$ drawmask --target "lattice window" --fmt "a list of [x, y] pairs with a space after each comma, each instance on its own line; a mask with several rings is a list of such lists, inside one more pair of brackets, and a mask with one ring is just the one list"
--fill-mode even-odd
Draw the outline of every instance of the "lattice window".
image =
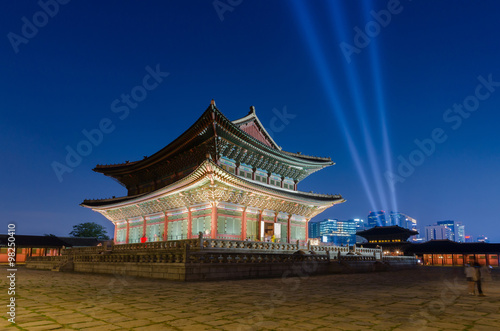
[[282, 223], [281, 225], [280, 242], [285, 243], [286, 243], [287, 239], [287, 235], [288, 225]]
[[223, 216], [219, 216], [217, 220], [218, 224], [218, 233], [220, 234], [237, 235], [241, 235], [241, 219], [239, 218], [227, 217]]
[[116, 237], [115, 239], [117, 243], [124, 243], [126, 240], [126, 228], [121, 228], [116, 231]]
[[291, 226], [291, 239], [292, 241], [299, 240], [305, 240], [305, 227]]
[[197, 217], [192, 219], [192, 235], [198, 235], [200, 231], [204, 234], [210, 234], [211, 230], [211, 216], [206, 216], [202, 217]]
[[258, 228], [257, 230], [258, 221], [250, 220], [247, 219], [247, 228], [246, 232], [247, 236], [248, 237], [252, 240], [256, 240], [257, 236], [257, 234]]
[[187, 239], [187, 220], [183, 220], [179, 221], [173, 221], [168, 223], [168, 239], [170, 240], [174, 240]]
[[163, 239], [164, 224], [153, 224], [151, 225], [147, 225], [146, 230], [147, 241], [162, 241]]
[[141, 238], [143, 234], [143, 227], [141, 226], [137, 226], [135, 227], [130, 227], [129, 230], [129, 243], [139, 243]]

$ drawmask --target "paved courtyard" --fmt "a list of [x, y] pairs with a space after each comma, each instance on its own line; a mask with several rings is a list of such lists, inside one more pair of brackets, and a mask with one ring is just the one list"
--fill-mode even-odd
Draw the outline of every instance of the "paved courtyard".
[[97, 275], [31, 270], [19, 267], [16, 281], [17, 305], [15, 326], [8, 322], [4, 303], [8, 303], [6, 278], [2, 276], [0, 297], [4, 308], [0, 320], [0, 330], [51, 330], [55, 329], [76, 330], [433, 330], [498, 330], [500, 326], [500, 270], [494, 270], [492, 280], [484, 284], [486, 297], [468, 296], [462, 268], [421, 267], [415, 270], [394, 271], [365, 274], [346, 274], [297, 278], [258, 279], [233, 281], [186, 283], [108, 275]]

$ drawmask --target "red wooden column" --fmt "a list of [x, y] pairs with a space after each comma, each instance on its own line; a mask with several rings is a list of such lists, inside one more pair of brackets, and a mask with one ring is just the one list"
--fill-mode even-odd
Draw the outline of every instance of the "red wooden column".
[[114, 227], [114, 236], [113, 240], [116, 245], [117, 242], [117, 224], [114, 222], [113, 221]]
[[259, 220], [257, 230], [257, 241], [261, 241], [264, 239], [261, 236], [261, 229], [263, 225], [262, 224], [262, 218], [263, 210], [261, 210], [259, 214]]
[[129, 229], [130, 231], [129, 226], [129, 221], [127, 218], [126, 223], [127, 221], [126, 234], [126, 242], [128, 245], [129, 241], [129, 231], [130, 233]]
[[187, 239], [191, 239], [192, 237], [192, 215], [191, 210], [188, 206], [188, 210], [187, 227]]
[[305, 235], [305, 240], [307, 244], [309, 238], [308, 237], [308, 226], [310, 219], [306, 219]]
[[146, 237], [146, 219], [143, 215], [143, 233], [142, 237]]
[[218, 215], [217, 211], [217, 207], [216, 203], [212, 203], [211, 223], [211, 237], [212, 239], [216, 239], [217, 237], [217, 219]]
[[244, 208], [242, 214], [242, 227], [241, 240], [245, 240], [247, 236], [247, 221], [246, 216], [247, 210], [248, 209]]
[[287, 226], [287, 243], [291, 243], [291, 219], [292, 215], [290, 214], [288, 215]]
[[166, 241], [167, 241], [168, 235], [168, 217], [167, 212], [164, 212], [164, 217], [165, 215], [164, 222], [164, 231], [163, 240]]

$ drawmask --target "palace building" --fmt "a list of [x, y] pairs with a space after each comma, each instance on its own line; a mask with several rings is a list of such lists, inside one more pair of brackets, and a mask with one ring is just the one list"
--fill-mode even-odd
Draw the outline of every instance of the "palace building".
[[199, 238], [201, 232], [205, 238], [260, 241], [272, 241], [286, 243], [298, 242], [305, 244], [308, 238], [308, 223], [310, 219], [330, 207], [345, 201], [341, 195], [332, 195], [309, 193], [298, 191], [297, 184], [312, 173], [334, 164], [330, 158], [307, 156], [302, 154], [283, 151], [264, 128], [252, 107], [248, 115], [235, 121], [228, 120], [217, 108], [213, 99], [211, 104], [196, 122], [176, 139], [155, 154], [138, 161], [109, 165], [98, 165], [92, 170], [113, 178], [128, 189], [127, 196], [96, 200], [85, 200], [81, 205], [100, 213], [115, 225], [114, 242], [119, 244]]

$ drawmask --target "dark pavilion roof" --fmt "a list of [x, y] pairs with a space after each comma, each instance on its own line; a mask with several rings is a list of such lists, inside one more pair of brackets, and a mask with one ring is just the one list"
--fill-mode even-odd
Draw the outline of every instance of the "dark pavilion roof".
[[405, 254], [444, 254], [448, 253], [450, 254], [457, 253], [468, 254], [481, 253], [486, 254], [495, 253], [500, 254], [500, 243], [483, 243], [479, 242], [475, 243], [460, 243], [448, 240], [433, 240], [426, 242], [417, 244], [413, 244], [405, 248]]
[[[26, 235], [15, 235], [15, 242], [17, 247], [52, 247], [59, 247], [66, 246], [64, 247], [87, 246], [97, 246], [100, 241], [96, 238], [78, 237], [62, 237], [48, 236]], [[0, 247], [6, 247], [8, 242], [8, 235], [0, 234]]]
[[368, 230], [360, 231], [356, 232], [356, 235], [363, 237], [367, 239], [372, 239], [380, 237], [386, 238], [391, 237], [399, 238], [402, 236], [406, 236], [406, 238], [414, 235], [418, 235], [418, 232], [397, 226], [377, 226]]
[[[121, 183], [128, 174], [147, 169], [162, 162], [167, 162], [180, 154], [194, 150], [203, 143], [212, 140], [216, 152], [207, 150], [207, 154], [213, 153], [212, 158], [217, 160], [221, 152], [220, 140], [232, 141], [242, 146], [244, 151], [251, 149], [262, 157], [264, 155], [289, 166], [306, 169], [297, 177], [301, 180], [311, 173], [334, 164], [330, 158], [324, 157], [307, 156], [300, 153], [294, 153], [283, 151], [274, 141], [264, 128], [258, 119], [253, 108], [247, 116], [233, 122], [226, 118], [213, 102], [195, 123], [175, 140], [159, 151], [152, 155], [141, 160], [109, 165], [98, 165], [92, 170], [115, 178]], [[226, 152], [230, 158], [235, 155], [234, 148], [229, 148]], [[253, 123], [253, 130], [244, 131], [249, 123]], [[254, 134], [256, 129], [260, 135]]]
[[207, 171], [212, 171], [224, 178], [228, 182], [241, 185], [271, 194], [282, 196], [293, 199], [303, 199], [311, 201], [318, 201], [325, 202], [340, 203], [345, 201], [339, 193], [335, 195], [296, 191], [283, 189], [271, 185], [267, 185], [257, 182], [248, 180], [244, 178], [229, 173], [217, 165], [210, 159], [205, 161], [191, 173], [178, 181], [168, 186], [155, 191], [132, 196], [116, 197], [105, 199], [87, 199], [80, 205], [86, 207], [100, 207], [122, 203], [140, 199], [155, 194], [163, 190], [168, 191], [170, 186], [171, 187], [179, 186], [179, 183], [186, 182], [195, 181], [196, 179], [206, 175]]

